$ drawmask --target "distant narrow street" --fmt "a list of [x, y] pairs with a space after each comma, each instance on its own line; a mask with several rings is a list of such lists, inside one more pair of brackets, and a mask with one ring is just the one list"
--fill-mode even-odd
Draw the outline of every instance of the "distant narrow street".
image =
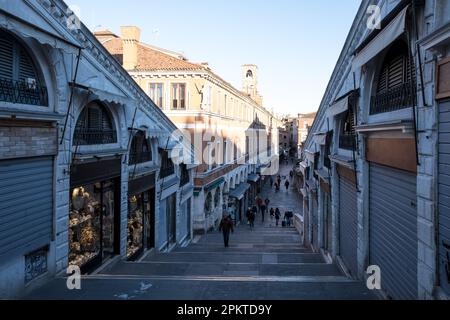
[[[259, 214], [253, 232], [246, 224], [238, 226], [231, 238], [230, 248], [224, 249], [222, 236], [218, 231], [201, 237], [196, 237], [194, 243], [184, 248], [178, 248], [170, 253], [152, 253], [139, 262], [119, 262], [94, 275], [87, 276], [82, 279], [82, 290], [69, 291], [66, 287], [65, 279], [58, 279], [27, 297], [33, 299], [151, 299], [226, 300], [255, 299], [286, 300], [309, 299], [369, 299], [374, 297], [365, 288], [362, 283], [347, 279], [334, 264], [326, 264], [322, 256], [302, 247], [298, 233], [295, 228], [276, 227], [267, 214], [263, 225]], [[270, 197], [272, 207], [279, 207], [282, 213], [287, 209], [298, 212], [299, 205], [294, 192], [286, 192], [285, 187], [278, 193], [273, 193], [268, 182], [262, 193], [263, 198]], [[289, 169], [285, 166], [281, 171], [281, 175], [289, 178]]]

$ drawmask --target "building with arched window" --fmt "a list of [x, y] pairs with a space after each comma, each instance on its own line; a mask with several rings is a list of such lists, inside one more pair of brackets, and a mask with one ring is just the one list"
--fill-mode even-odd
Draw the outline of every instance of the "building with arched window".
[[[121, 27], [121, 36], [117, 35], [106, 29], [95, 33], [98, 39], [116, 58], [149, 96], [174, 123], [184, 132], [191, 137], [191, 141], [195, 144], [195, 161], [198, 165], [194, 178], [195, 183], [194, 202], [195, 213], [193, 218], [196, 232], [201, 233], [217, 228], [222, 215], [229, 209], [218, 206], [209, 214], [205, 214], [204, 209], [208, 194], [219, 186], [223, 189], [223, 184], [233, 178], [243, 170], [249, 168], [256, 174], [257, 167], [268, 168], [270, 161], [278, 162], [278, 122], [273, 113], [263, 107], [263, 100], [258, 91], [258, 68], [254, 65], [245, 65], [241, 68], [243, 85], [240, 91], [218, 75], [205, 63], [194, 63], [189, 61], [182, 55], [141, 42], [141, 30], [134, 26]], [[249, 141], [245, 135], [250, 131], [259, 132], [255, 135], [264, 136], [265, 146], [261, 147], [260, 154], [268, 160], [263, 164], [254, 159], [256, 154], [249, 155]], [[244, 198], [243, 204], [251, 201], [246, 184], [247, 175], [244, 179], [238, 178], [230, 188], [234, 189], [243, 184], [239, 190]], [[234, 200], [227, 204], [234, 205]]]
[[31, 7], [26, 0], [0, 3], [0, 221], [0, 298], [9, 298], [23, 295], [69, 269], [89, 274], [108, 261], [135, 260], [153, 250], [170, 250], [176, 246], [189, 242], [192, 238], [193, 172], [195, 165], [184, 163], [171, 152], [178, 147], [188, 157], [193, 146], [173, 134], [177, 128], [82, 23], [73, 26], [66, 22], [73, 20], [73, 13], [62, 0], [54, 0], [50, 7], [47, 1], [36, 0]]
[[[449, 216], [449, 177], [448, 122], [450, 89], [449, 85], [450, 5], [443, 2], [425, 1], [362, 1], [361, 5], [328, 86], [314, 122], [306, 140], [304, 150], [305, 160], [299, 165], [302, 177], [301, 188], [304, 198], [305, 243], [318, 251], [322, 251], [339, 264], [352, 278], [366, 280], [369, 269], [374, 267], [381, 271], [381, 290], [377, 291], [381, 297], [396, 299], [420, 299], [449, 298]], [[367, 29], [367, 10], [374, 4], [379, 6], [382, 14], [380, 28]]]

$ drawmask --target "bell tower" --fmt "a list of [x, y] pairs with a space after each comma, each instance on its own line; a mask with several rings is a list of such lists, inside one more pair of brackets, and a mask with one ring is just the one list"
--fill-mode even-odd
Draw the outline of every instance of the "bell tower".
[[242, 66], [242, 75], [243, 91], [259, 104], [262, 105], [262, 98], [259, 94], [258, 89], [258, 68], [256, 65], [248, 64], [247, 64]]

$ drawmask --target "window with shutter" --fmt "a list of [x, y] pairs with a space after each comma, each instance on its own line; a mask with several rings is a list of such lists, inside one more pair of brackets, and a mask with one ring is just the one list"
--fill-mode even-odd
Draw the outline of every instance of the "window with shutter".
[[37, 67], [27, 49], [14, 37], [10, 34], [4, 31], [0, 31], [0, 101], [15, 103], [44, 106], [48, 105], [47, 88], [42, 84]]
[[109, 144], [117, 142], [117, 135], [112, 123], [113, 123], [110, 115], [106, 108], [98, 102], [93, 102], [85, 107], [80, 116], [77, 123], [74, 138], [74, 145], [88, 145]]
[[13, 80], [13, 66], [14, 62], [13, 47], [13, 42], [9, 39], [5, 37], [2, 37], [0, 33], [0, 78], [9, 80]]
[[393, 45], [389, 50], [384, 60], [378, 80], [376, 94], [372, 99], [371, 103], [370, 114], [376, 114], [394, 111], [406, 108], [411, 107], [416, 103], [416, 77], [414, 63], [411, 59], [408, 46], [404, 41], [400, 40]]

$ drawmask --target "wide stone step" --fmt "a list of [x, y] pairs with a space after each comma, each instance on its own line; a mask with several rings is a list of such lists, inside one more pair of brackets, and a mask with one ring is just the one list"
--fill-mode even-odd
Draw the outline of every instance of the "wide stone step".
[[245, 263], [214, 263], [210, 262], [194, 263], [187, 263], [137, 262], [119, 262], [108, 270], [103, 271], [102, 274], [125, 276], [129, 275], [140, 276], [213, 276], [221, 277], [222, 276], [241, 276], [264, 277], [268, 276], [285, 277], [308, 276], [343, 276], [336, 266], [331, 264], [267, 264]]
[[193, 253], [174, 252], [166, 254], [160, 253], [147, 256], [143, 261], [158, 262], [180, 262], [189, 263], [193, 262], [240, 263], [324, 263], [323, 257], [319, 254], [309, 253], [289, 254], [285, 253], [277, 254], [263, 254], [250, 252], [242, 253]]
[[176, 248], [173, 252], [189, 252], [193, 253], [197, 252], [214, 253], [248, 253], [249, 251], [253, 253], [311, 253], [311, 250], [300, 246], [290, 246], [285, 248], [276, 246], [259, 246], [255, 245], [237, 246], [231, 246], [228, 248], [220, 247], [212, 245], [193, 245], [183, 248]]
[[[299, 236], [295, 236], [295, 235], [287, 237], [285, 236], [257, 236], [253, 237], [236, 235], [230, 235], [230, 242], [241, 243], [269, 244], [300, 244], [301, 240]], [[223, 235], [215, 235], [200, 239], [197, 243], [201, 244], [202, 243], [223, 243]]]
[[134, 277], [100, 276], [83, 278], [82, 285], [83, 290], [67, 290], [66, 278], [58, 278], [36, 291], [25, 297], [25, 299], [50, 300], [68, 299], [105, 300], [196, 300], [200, 301], [211, 300], [323, 300], [344, 300], [375, 299], [374, 295], [360, 282], [341, 280], [341, 277], [324, 282], [318, 277], [311, 279], [306, 278], [295, 281], [283, 281], [264, 279], [257, 281], [252, 281], [220, 279], [205, 280], [201, 281], [175, 278], [169, 279], [155, 279], [144, 277]]

